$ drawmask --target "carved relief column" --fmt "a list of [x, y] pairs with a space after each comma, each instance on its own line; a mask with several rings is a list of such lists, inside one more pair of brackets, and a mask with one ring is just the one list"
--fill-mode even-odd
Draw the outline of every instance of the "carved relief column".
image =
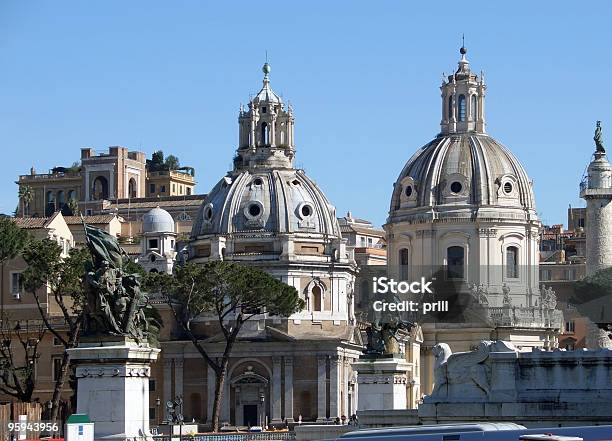
[[167, 420], [169, 419], [169, 415], [167, 407], [165, 405], [166, 402], [173, 399], [172, 392], [172, 359], [166, 359], [166, 357], [163, 361], [163, 399], [165, 419]]
[[284, 384], [284, 418], [288, 420], [289, 422], [294, 421], [293, 408], [293, 357], [289, 356], [284, 358], [284, 367], [285, 371]]
[[326, 380], [326, 367], [327, 357], [324, 355], [317, 355], [318, 370], [317, 399], [318, 404], [317, 411], [317, 421], [324, 421], [326, 418], [326, 403], [327, 405], [326, 388], [327, 385]]
[[272, 423], [279, 423], [282, 421], [281, 416], [281, 357], [273, 357], [272, 362], [271, 397], [271, 403]]

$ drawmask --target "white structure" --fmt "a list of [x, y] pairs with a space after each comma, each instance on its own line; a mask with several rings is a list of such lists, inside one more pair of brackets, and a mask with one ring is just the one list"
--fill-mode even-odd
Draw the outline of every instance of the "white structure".
[[78, 347], [68, 350], [71, 362], [76, 364], [75, 375], [77, 379], [77, 413], [86, 414], [95, 425], [96, 438], [112, 437], [120, 439], [149, 437], [149, 394], [150, 364], [157, 359], [160, 350], [126, 340], [125, 341], [80, 343]]
[[568, 351], [556, 349], [552, 351], [519, 351], [508, 342], [498, 341], [483, 341], [471, 352], [452, 353], [447, 344], [439, 344], [434, 349], [436, 356], [436, 386], [432, 394], [424, 398], [424, 403], [419, 406], [418, 415], [422, 424], [479, 421], [509, 421], [534, 427], [584, 425], [609, 423], [612, 412], [612, 351], [606, 350], [590, 351]]
[[586, 270], [588, 275], [612, 266], [612, 167], [608, 161], [605, 152], [597, 150], [594, 154], [594, 159], [589, 165], [586, 179], [581, 183], [580, 196], [587, 202], [586, 251]]
[[136, 261], [147, 271], [172, 273], [173, 268], [176, 256], [176, 238], [174, 218], [165, 210], [157, 207], [143, 215], [143, 220], [141, 244], [141, 253]]
[[[221, 259], [258, 267], [296, 288], [306, 305], [305, 309], [288, 318], [272, 317], [262, 313], [246, 322], [232, 353], [220, 419], [241, 426], [260, 424], [266, 420], [274, 424], [287, 420], [320, 421], [354, 413], [357, 404], [355, 375], [349, 365], [360, 356], [362, 346], [359, 332], [355, 325], [353, 291], [356, 264], [341, 235], [335, 209], [318, 186], [303, 171], [294, 167], [293, 112], [271, 88], [269, 79], [270, 67], [266, 62], [262, 88], [239, 113], [239, 141], [232, 168], [207, 195], [195, 220], [189, 247], [189, 262], [200, 263]], [[205, 376], [206, 387], [188, 388], [187, 381], [194, 383], [199, 376], [194, 374], [196, 362], [204, 363], [188, 341], [163, 342], [163, 358], [169, 369], [164, 368], [164, 400], [173, 390], [190, 397], [206, 389], [207, 420], [212, 414], [215, 375], [211, 368]], [[224, 340], [212, 316], [198, 328], [212, 357], [221, 356]]]
[[485, 85], [483, 75], [477, 76], [471, 70], [463, 47], [458, 69], [443, 81], [441, 132], [430, 142], [418, 150], [407, 162], [394, 185], [389, 214], [385, 227], [388, 243], [388, 268], [390, 276], [399, 279], [415, 279], [441, 271], [445, 278], [453, 280], [466, 295], [474, 293], [492, 321], [491, 326], [461, 323], [449, 325], [439, 323], [423, 325], [425, 351], [423, 364], [423, 391], [427, 392], [431, 385], [432, 359], [430, 349], [439, 341], [448, 342], [454, 350], [468, 350], [484, 339], [501, 338], [509, 340], [521, 347], [554, 347], [556, 329], [561, 323], [560, 315], [551, 313], [549, 306], [554, 302], [542, 302], [538, 271], [538, 246], [541, 224], [536, 213], [532, 183], [521, 164], [511, 152], [485, 132]]
[[375, 357], [371, 358], [361, 357], [358, 362], [353, 364], [353, 368], [358, 372], [359, 411], [408, 409], [407, 392], [411, 379], [409, 374], [410, 366], [404, 357], [399, 356], [392, 358], [385, 358]]

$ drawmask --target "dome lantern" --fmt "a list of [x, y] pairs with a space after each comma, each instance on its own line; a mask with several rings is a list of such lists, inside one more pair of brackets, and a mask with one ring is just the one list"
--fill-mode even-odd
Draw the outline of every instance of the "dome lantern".
[[460, 49], [461, 58], [458, 63], [458, 68], [456, 72], [443, 79], [441, 87], [442, 105], [441, 134], [473, 132], [478, 133], [485, 133], [484, 101], [486, 88], [483, 73], [479, 76], [471, 72], [470, 65], [466, 56], [467, 50], [463, 45]]

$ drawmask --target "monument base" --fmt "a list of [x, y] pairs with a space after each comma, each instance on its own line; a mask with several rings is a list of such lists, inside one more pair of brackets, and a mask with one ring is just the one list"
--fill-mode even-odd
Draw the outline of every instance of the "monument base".
[[358, 392], [358, 411], [407, 409], [407, 394], [406, 390], [410, 366], [404, 358], [399, 356], [385, 358], [365, 356], [361, 357], [357, 362], [353, 363], [353, 369], [357, 370]]
[[95, 425], [95, 439], [118, 439], [150, 437], [149, 424], [149, 392], [150, 364], [157, 359], [160, 349], [151, 348], [148, 344], [138, 344], [132, 340], [115, 337], [113, 342], [107, 339], [85, 340], [76, 348], [68, 350], [71, 361], [76, 365], [77, 391], [77, 413], [86, 414]]

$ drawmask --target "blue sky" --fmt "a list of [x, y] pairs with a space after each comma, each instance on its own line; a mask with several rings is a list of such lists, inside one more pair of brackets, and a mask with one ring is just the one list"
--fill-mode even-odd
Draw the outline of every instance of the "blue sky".
[[272, 66], [271, 85], [295, 106], [297, 162], [320, 185], [341, 214], [348, 210], [381, 226], [387, 214], [392, 185], [406, 160], [439, 132], [441, 74], [456, 68], [461, 33], [465, 34], [472, 69], [485, 71], [488, 87], [486, 110], [489, 133], [516, 153], [535, 184], [537, 207], [545, 224], [565, 222], [568, 204], [579, 206], [578, 184], [594, 148], [592, 139], [595, 119], [603, 120], [604, 138], [612, 150], [612, 86], [612, 39], [609, 32], [612, 3], [553, 1], [472, 2], [344, 1], [261, 2], [47, 1], [31, 2], [1, 0], [0, 7], [0, 147], [4, 157], [0, 183], [0, 212], [12, 213], [17, 203], [15, 179], [34, 165], [39, 173], [57, 165], [69, 165], [78, 158], [82, 146], [104, 151], [109, 145], [121, 145], [149, 153], [160, 148], [179, 157], [183, 164], [197, 167], [198, 192], [207, 192], [229, 168], [237, 140], [237, 108], [260, 88], [266, 49]]

